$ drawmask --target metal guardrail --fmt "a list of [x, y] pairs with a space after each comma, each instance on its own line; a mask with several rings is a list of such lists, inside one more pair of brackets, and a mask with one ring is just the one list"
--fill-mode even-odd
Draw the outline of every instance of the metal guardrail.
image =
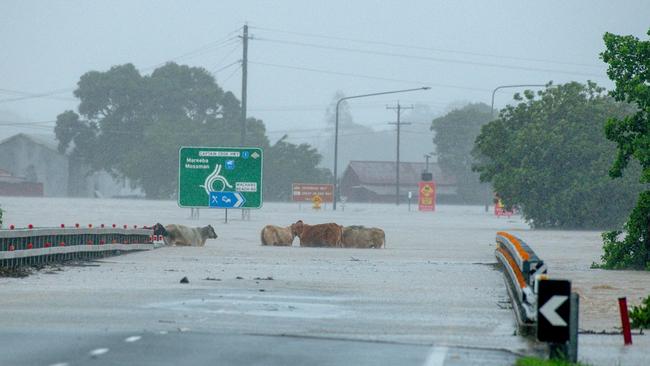
[[511, 234], [502, 231], [497, 233], [496, 238], [497, 247], [494, 254], [504, 267], [506, 276], [506, 282], [510, 297], [513, 299], [513, 305], [518, 322], [520, 327], [534, 326], [537, 320], [537, 293], [535, 285], [536, 277], [547, 273], [547, 269], [544, 263], [530, 247], [522, 240]]
[[0, 230], [0, 268], [11, 268], [71, 260], [82, 260], [119, 254], [125, 252], [155, 249], [155, 242], [162, 238], [154, 236], [152, 229], [136, 228], [78, 228], [35, 228], [31, 228], [8, 229]]

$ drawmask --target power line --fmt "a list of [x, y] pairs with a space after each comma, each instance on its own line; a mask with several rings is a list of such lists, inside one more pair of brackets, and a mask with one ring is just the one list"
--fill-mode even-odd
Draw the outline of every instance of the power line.
[[230, 79], [240, 70], [241, 70], [241, 64], [240, 66], [233, 70], [233, 72], [227, 76], [224, 80], [221, 81], [222, 86], [223, 85]]
[[227, 65], [217, 69], [213, 71], [214, 74], [218, 73], [234, 65], [239, 64], [240, 64], [240, 61], [238, 60], [236, 61], [231, 63]]
[[236, 63], [241, 62], [238, 60], [236, 61], [227, 65], [228, 66], [222, 66], [225, 62], [225, 60], [229, 58], [235, 52], [239, 49], [239, 41], [227, 54], [218, 61], [216, 62], [214, 71], [211, 72], [216, 73]]
[[530, 67], [470, 61], [465, 60], [441, 58], [426, 56], [413, 55], [389, 52], [365, 50], [336, 46], [329, 46], [310, 43], [291, 41], [256, 37], [255, 40], [273, 43], [315, 48], [356, 53], [393, 57], [409, 59], [430, 61], [444, 63], [463, 64], [467, 65], [516, 70], [557, 73], [573, 75], [588, 76], [602, 78], [605, 74], [600, 74], [581, 72], [575, 72], [563, 70]]
[[219, 49], [229, 46], [238, 42], [237, 37], [233, 37], [221, 42], [214, 42], [208, 46], [203, 46], [196, 49], [188, 52], [179, 56], [173, 57], [163, 62], [157, 63], [157, 64], [141, 68], [140, 67], [140, 71], [144, 72], [152, 70], [165, 65], [170, 62], [178, 61], [184, 59], [189, 59], [194, 58]]
[[[204, 53], [216, 50], [223, 47], [227, 47], [230, 44], [238, 42], [238, 38], [232, 35], [240, 30], [242, 28], [240, 27], [230, 32], [225, 36], [219, 40], [210, 42], [180, 55], [173, 57], [166, 61], [155, 65], [142, 68], [140, 68], [140, 71], [148, 71], [164, 65], [169, 62], [185, 58], [192, 58]], [[21, 95], [23, 96], [18, 97], [0, 99], [0, 103], [20, 101], [23, 100], [39, 98], [55, 99], [67, 101], [78, 101], [74, 98], [60, 97], [51, 97], [55, 95], [73, 91], [76, 88], [64, 88], [40, 93], [36, 93], [7, 89], [0, 89], [3, 91]]]
[[[74, 89], [68, 88], [64, 89], [59, 89], [45, 92], [41, 93], [35, 93], [20, 91], [12, 90], [15, 94], [19, 94], [23, 96], [3, 99], [0, 99], [0, 103], [11, 102], [19, 101], [28, 99], [41, 98], [55, 99], [64, 100], [77, 100], [73, 98], [61, 97], [51, 97], [54, 95], [60, 94], [72, 91]], [[9, 91], [9, 89], [2, 89], [6, 91]]]
[[342, 41], [379, 45], [399, 48], [419, 50], [439, 52], [460, 54], [474, 56], [489, 57], [516, 60], [517, 61], [526, 61], [550, 63], [573, 66], [597, 68], [602, 69], [603, 65], [588, 64], [535, 58], [528, 58], [513, 56], [474, 52], [470, 51], [456, 50], [428, 47], [400, 44], [393, 43], [382, 41], [367, 40], [351, 38], [331, 36], [319, 34], [297, 32], [271, 28], [259, 27], [250, 27], [252, 28], [266, 31], [289, 34], [301, 36]]
[[311, 72], [327, 74], [360, 78], [377, 80], [398, 82], [421, 85], [426, 84], [427, 86], [443, 88], [450, 88], [483, 92], [490, 92], [491, 89], [478, 88], [436, 83], [424, 81], [418, 81], [381, 77], [373, 76], [353, 73], [341, 72], [319, 69], [290, 65], [277, 64], [253, 61], [249, 61], [249, 63], [265, 66], [280, 68], [291, 69]]

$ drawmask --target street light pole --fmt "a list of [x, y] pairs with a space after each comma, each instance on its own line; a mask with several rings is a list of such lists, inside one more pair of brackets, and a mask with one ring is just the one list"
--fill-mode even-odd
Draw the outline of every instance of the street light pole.
[[339, 107], [342, 102], [349, 99], [353, 99], [367, 97], [389, 94], [400, 93], [422, 90], [429, 90], [431, 87], [421, 87], [419, 88], [407, 89], [374, 93], [358, 95], [340, 98], [337, 102], [336, 107], [335, 118], [335, 139], [334, 154], [333, 185], [334, 189], [333, 196], [333, 210], [336, 210], [336, 205], [338, 197], [337, 171], [338, 153], [338, 141], [339, 119]]
[[[492, 90], [491, 107], [491, 117], [494, 118], [494, 100], [496, 91], [500, 89], [512, 88], [527, 87], [545, 87], [547, 84], [520, 84], [516, 85], [504, 85], [498, 86]], [[489, 200], [491, 195], [489, 191], [486, 193], [486, 197], [485, 212], [487, 213], [489, 210]], [[489, 185], [486, 185], [487, 189], [489, 189]]]
[[429, 160], [431, 157], [431, 155], [430, 154], [426, 154], [424, 155], [426, 162], [426, 164], [425, 173], [429, 173]]
[[525, 87], [544, 87], [547, 85], [545, 84], [521, 84], [519, 85], [506, 85], [498, 86], [492, 91], [491, 112], [491, 116], [494, 117], [494, 99], [496, 91], [500, 89], [510, 88]]

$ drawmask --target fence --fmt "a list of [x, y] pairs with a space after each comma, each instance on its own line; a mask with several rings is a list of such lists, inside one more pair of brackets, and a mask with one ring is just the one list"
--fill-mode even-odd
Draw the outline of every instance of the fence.
[[12, 226], [8, 229], [0, 230], [0, 268], [11, 268], [71, 260], [83, 260], [120, 254], [124, 252], [147, 250], [154, 249], [156, 241], [162, 239], [153, 235], [153, 229], [118, 227], [82, 228], [34, 228], [30, 227], [17, 229]]

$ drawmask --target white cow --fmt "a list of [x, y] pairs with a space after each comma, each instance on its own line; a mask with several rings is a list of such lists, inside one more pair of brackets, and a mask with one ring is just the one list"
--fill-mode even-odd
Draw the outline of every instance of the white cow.
[[218, 237], [212, 226], [210, 225], [203, 227], [198, 227], [194, 228], [176, 224], [165, 225], [165, 228], [167, 234], [163, 236], [164, 243], [169, 246], [173, 245], [182, 246], [204, 246], [207, 239], [215, 239]]

